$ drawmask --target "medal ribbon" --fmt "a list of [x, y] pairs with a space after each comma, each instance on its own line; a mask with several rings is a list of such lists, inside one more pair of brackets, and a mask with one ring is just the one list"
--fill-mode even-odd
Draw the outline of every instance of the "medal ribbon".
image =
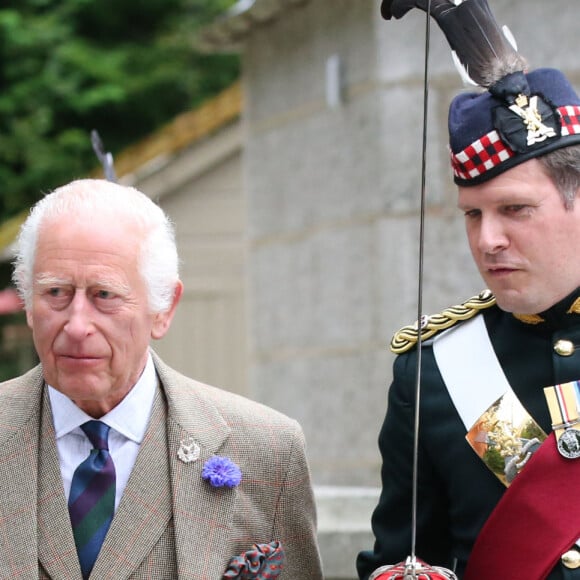
[[579, 416], [576, 392], [578, 381], [574, 381], [544, 388], [544, 392], [548, 406], [552, 422], [552, 427], [558, 441], [566, 430], [579, 422]]

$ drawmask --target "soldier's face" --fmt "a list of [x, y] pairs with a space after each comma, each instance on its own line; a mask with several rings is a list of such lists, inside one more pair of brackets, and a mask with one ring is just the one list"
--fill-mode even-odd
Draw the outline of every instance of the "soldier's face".
[[560, 194], [540, 163], [535, 159], [523, 163], [480, 185], [469, 187], [460, 187], [458, 205], [465, 215], [466, 229], [471, 251], [480, 273], [488, 287], [496, 296], [499, 306], [506, 311], [522, 314], [534, 314], [547, 309], [580, 286], [580, 204], [577, 200], [572, 209], [566, 209]]

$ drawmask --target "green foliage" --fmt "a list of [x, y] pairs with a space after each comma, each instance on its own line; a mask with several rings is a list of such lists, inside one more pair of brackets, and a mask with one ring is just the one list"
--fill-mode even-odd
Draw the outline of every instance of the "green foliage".
[[532, 440], [532, 439], [536, 438], [540, 441], [543, 441], [545, 437], [545, 434], [541, 428], [535, 422], [529, 421], [523, 429], [520, 435], [522, 439]]
[[228, 0], [3, 0], [0, 10], [0, 171], [0, 222], [35, 202], [43, 193], [67, 181], [84, 175], [98, 165], [90, 143], [90, 131], [97, 128], [107, 149], [114, 153], [147, 135], [174, 116], [199, 104], [231, 83], [239, 74], [238, 55], [206, 55], [194, 50], [196, 30], [214, 19], [235, 1]]

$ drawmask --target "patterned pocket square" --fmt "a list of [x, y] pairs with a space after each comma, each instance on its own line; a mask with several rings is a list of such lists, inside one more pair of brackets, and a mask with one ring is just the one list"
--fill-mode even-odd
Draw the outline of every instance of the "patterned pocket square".
[[232, 558], [224, 575], [222, 580], [274, 580], [278, 577], [282, 570], [284, 562], [284, 551], [280, 542], [275, 541], [267, 544], [254, 544], [251, 549], [236, 557]]

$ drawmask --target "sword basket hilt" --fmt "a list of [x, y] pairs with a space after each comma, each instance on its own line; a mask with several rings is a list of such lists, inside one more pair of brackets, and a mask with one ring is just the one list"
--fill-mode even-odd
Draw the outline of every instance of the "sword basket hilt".
[[374, 571], [368, 580], [457, 580], [457, 576], [451, 571], [441, 567], [431, 566], [420, 560], [414, 557], [409, 556], [406, 561], [393, 565], [383, 566]]

